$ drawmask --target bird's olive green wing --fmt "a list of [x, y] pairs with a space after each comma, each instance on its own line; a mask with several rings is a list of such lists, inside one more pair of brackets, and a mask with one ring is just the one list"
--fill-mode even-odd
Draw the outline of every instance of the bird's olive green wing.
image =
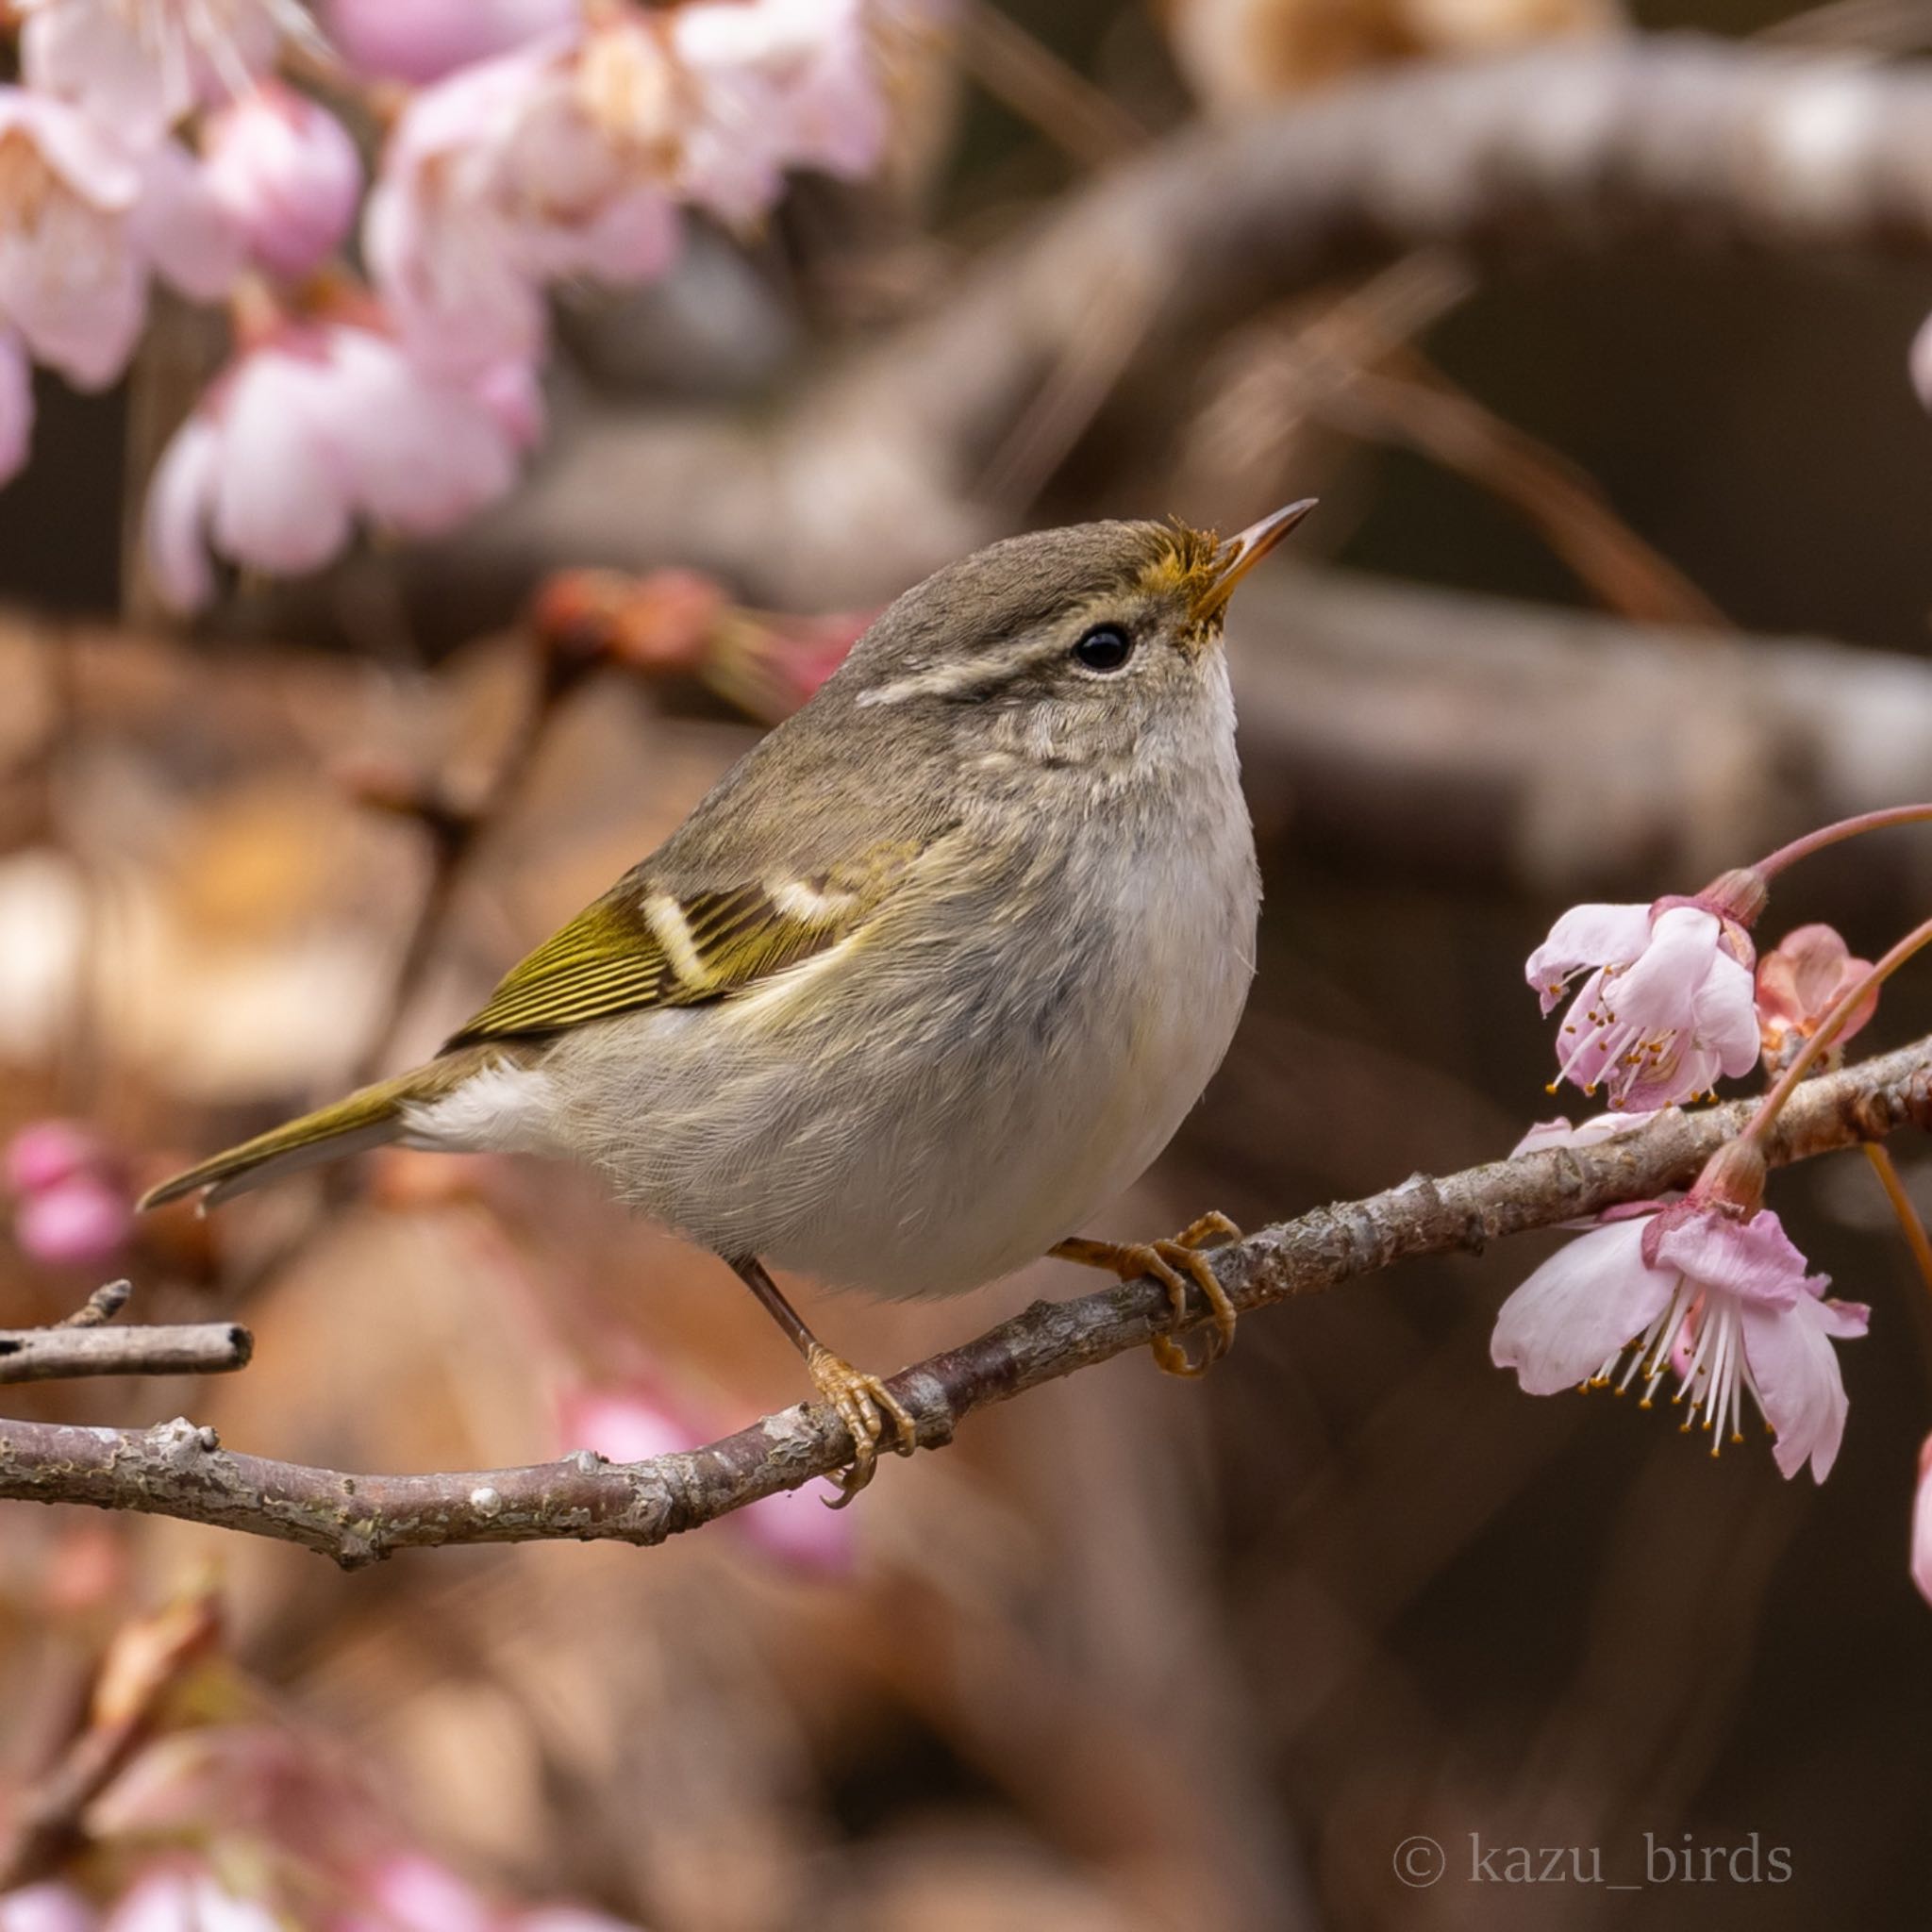
[[809, 878], [770, 877], [758, 882], [675, 893], [634, 874], [514, 967], [477, 1014], [446, 1042], [444, 1051], [491, 1039], [549, 1033], [627, 1010], [704, 1003], [738, 992], [839, 943], [866, 922], [908, 871], [927, 841], [884, 842], [835, 871]]

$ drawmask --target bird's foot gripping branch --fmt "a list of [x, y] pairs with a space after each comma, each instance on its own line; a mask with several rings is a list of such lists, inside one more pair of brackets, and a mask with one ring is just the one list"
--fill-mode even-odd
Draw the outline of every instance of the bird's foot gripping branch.
[[[1595, 1382], [1627, 1353], [1617, 1377], [1648, 1394], [1671, 1384], [1716, 1442], [1748, 1396], [1780, 1427], [1780, 1462], [1827, 1469], [1844, 1416], [1831, 1343], [1862, 1327], [1862, 1311], [1827, 1300], [1758, 1198], [1767, 1170], [1932, 1125], [1932, 1039], [1807, 1078], [1867, 1004], [1869, 972], [1831, 963], [1838, 952], [1813, 932], [1794, 935], [1758, 967], [1756, 994], [1774, 1057], [1803, 1036], [1773, 1096], [1696, 1108], [1665, 1105], [1645, 1118], [1612, 1115], [1575, 1130], [1538, 1129], [1514, 1156], [1437, 1179], [1417, 1175], [1374, 1196], [1321, 1208], [1210, 1252], [1211, 1268], [1231, 1307], [1244, 1313], [1363, 1277], [1411, 1257], [1482, 1249], [1504, 1236], [1585, 1222], [1594, 1224], [1506, 1304], [1496, 1345], [1531, 1389]], [[847, 1428], [828, 1407], [789, 1409], [704, 1446], [621, 1465], [584, 1450], [554, 1463], [507, 1470], [405, 1475], [353, 1474], [240, 1454], [184, 1419], [136, 1430], [0, 1420], [0, 1498], [157, 1513], [291, 1541], [354, 1568], [411, 1546], [572, 1539], [652, 1544], [846, 1467], [854, 1452]], [[941, 1446], [971, 1411], [1215, 1318], [1197, 1291], [1177, 1321], [1167, 1285], [1144, 1276], [1072, 1301], [1039, 1303], [984, 1335], [886, 1378], [925, 1448]], [[1614, 987], [1629, 977], [1635, 958], [1602, 962]]]

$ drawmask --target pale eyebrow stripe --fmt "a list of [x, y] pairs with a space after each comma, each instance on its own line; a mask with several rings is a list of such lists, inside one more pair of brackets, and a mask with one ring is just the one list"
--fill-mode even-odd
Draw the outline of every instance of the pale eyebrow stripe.
[[978, 655], [933, 665], [858, 695], [857, 705], [866, 707], [895, 704], [914, 696], [960, 696], [1000, 684], [1036, 664], [1058, 658], [1066, 646], [1059, 636], [1024, 638], [1000, 653]]

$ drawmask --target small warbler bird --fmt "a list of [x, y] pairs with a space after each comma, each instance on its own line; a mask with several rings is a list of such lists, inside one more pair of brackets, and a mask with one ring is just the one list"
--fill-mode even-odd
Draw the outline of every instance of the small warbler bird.
[[1079, 1238], [1076, 1229], [1151, 1164], [1199, 1096], [1232, 1039], [1252, 974], [1260, 883], [1238, 768], [1222, 623], [1234, 586], [1313, 506], [1301, 501], [1225, 541], [1177, 525], [1111, 521], [1010, 538], [937, 572], [889, 607], [809, 702], [742, 758], [658, 851], [520, 964], [433, 1060], [210, 1158], [151, 1191], [147, 1207], [206, 1189], [208, 1205], [283, 1174], [389, 1141], [429, 1150], [525, 1152], [588, 1161], [626, 1203], [726, 1260], [781, 1324], [853, 1437], [847, 1497], [869, 1480], [883, 1436], [909, 1455], [913, 1423], [883, 1383], [823, 1348], [766, 1273], [766, 1260], [880, 1296], [946, 1296], [988, 1282], [1045, 1253], [1164, 1282], [1180, 1314], [1191, 1277], [1214, 1308], [1215, 1333], [1199, 1365], [1165, 1335], [1154, 1346], [1164, 1369], [1197, 1374], [1230, 1342], [1235, 1314], [1200, 1251], [1237, 1231], [1217, 1214], [1169, 1241], [1129, 1245]]

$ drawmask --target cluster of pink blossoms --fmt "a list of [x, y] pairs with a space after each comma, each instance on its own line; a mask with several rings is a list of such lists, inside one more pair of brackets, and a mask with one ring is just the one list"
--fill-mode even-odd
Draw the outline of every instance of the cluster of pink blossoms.
[[[1503, 1305], [1492, 1338], [1492, 1357], [1534, 1395], [1575, 1388], [1636, 1391], [1644, 1408], [1666, 1390], [1687, 1430], [1740, 1443], [1747, 1404], [1769, 1424], [1780, 1472], [1825, 1479], [1840, 1450], [1849, 1407], [1834, 1344], [1867, 1332], [1869, 1308], [1832, 1298], [1765, 1202], [1764, 1138], [1794, 1080], [1834, 1063], [1841, 1044], [1873, 1018], [1881, 979], [1932, 937], [1928, 923], [1873, 967], [1826, 925], [1801, 926], [1759, 960], [1749, 933], [1766, 905], [1768, 878], [1792, 860], [1861, 829], [1932, 816], [1932, 808], [1904, 808], [1817, 833], [1690, 896], [1646, 905], [1583, 905], [1565, 914], [1526, 963], [1525, 975], [1547, 1015], [1566, 1002], [1557, 1035], [1557, 1080], [1608, 1099], [1612, 1110], [1574, 1127], [1564, 1119], [1534, 1127], [1514, 1153], [1594, 1145], [1641, 1126], [1660, 1110], [1706, 1097], [1716, 1080], [1746, 1075], [1762, 1061], [1773, 1089], [1742, 1135], [1720, 1149], [1687, 1195], [1610, 1208], [1537, 1270]], [[1914, 1517], [1912, 1575], [1932, 1599], [1932, 1440], [1927, 1441]]]
[[[281, 1932], [296, 1919], [260, 1898], [229, 1890], [209, 1864], [197, 1857], [178, 1856], [160, 1859], [142, 1872], [104, 1914], [75, 1888], [52, 1881], [0, 1894], [0, 1932]], [[341, 1889], [347, 1895], [334, 1914], [319, 1922], [305, 1912], [300, 1924], [321, 1924], [325, 1932], [637, 1932], [635, 1927], [598, 1912], [564, 1905], [502, 1910], [447, 1868], [420, 1854], [404, 1851], [379, 1860], [353, 1875]]]
[[[236, 351], [164, 455], [146, 507], [147, 549], [158, 587], [179, 608], [198, 607], [215, 587], [209, 554], [271, 574], [311, 569], [339, 551], [358, 525], [419, 538], [449, 528], [509, 490], [543, 425], [538, 372], [546, 349], [548, 291], [566, 278], [634, 284], [672, 265], [688, 208], [741, 225], [769, 209], [793, 168], [859, 175], [878, 161], [887, 130], [874, 46], [878, 13], [907, 0], [691, 0], [668, 10], [611, 0], [18, 0], [20, 86], [0, 86], [0, 481], [27, 460], [36, 360], [87, 390], [117, 380], [140, 339], [154, 275], [195, 301], [229, 303]], [[372, 119], [388, 123], [370, 184], [355, 140], [319, 102], [275, 76], [287, 65], [364, 91]], [[341, 264], [359, 214], [364, 286]]]

